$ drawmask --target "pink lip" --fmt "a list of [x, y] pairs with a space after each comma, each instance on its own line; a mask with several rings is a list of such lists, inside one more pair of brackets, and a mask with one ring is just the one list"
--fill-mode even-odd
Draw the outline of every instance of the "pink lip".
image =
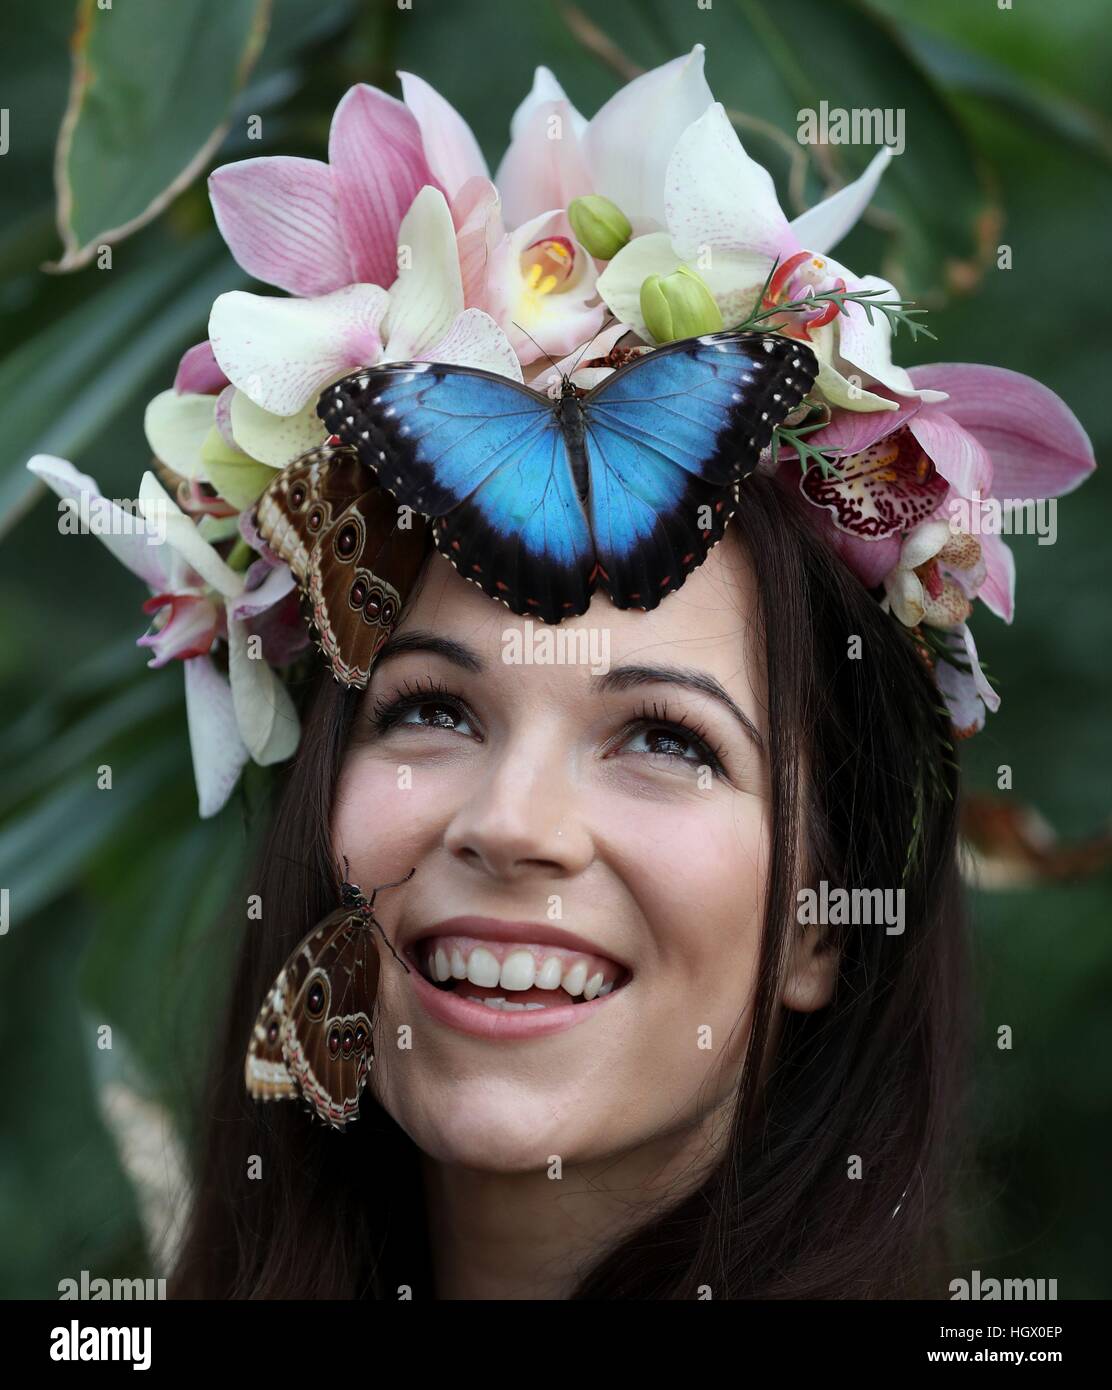
[[[423, 977], [419, 969], [413, 968], [410, 975], [418, 999], [433, 1018], [463, 1033], [491, 1040], [508, 1040], [537, 1038], [564, 1031], [586, 1021], [625, 991], [624, 987], [594, 1000], [579, 1004], [555, 1005], [536, 1010], [504, 1012], [470, 1001], [456, 993], [439, 990]], [[521, 940], [517, 935], [508, 939]]]
[[423, 930], [404, 944], [411, 950], [418, 941], [437, 935], [462, 935], [503, 942], [533, 943], [563, 948], [606, 957], [629, 970], [628, 963], [599, 945], [574, 933], [547, 923], [516, 922], [478, 916], [462, 915], [449, 919]]

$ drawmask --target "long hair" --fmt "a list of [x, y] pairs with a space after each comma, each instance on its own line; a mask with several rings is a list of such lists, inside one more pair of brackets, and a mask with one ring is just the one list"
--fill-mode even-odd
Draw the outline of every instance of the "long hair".
[[[797, 499], [767, 475], [755, 474], [744, 483], [743, 504], [729, 525], [754, 567], [767, 668], [772, 854], [751, 1030], [724, 1152], [701, 1185], [616, 1244], [582, 1279], [572, 1298], [796, 1298], [945, 1297], [953, 1202], [962, 1161], [969, 1030], [968, 965], [957, 858], [957, 772], [945, 713], [919, 647], [831, 551]], [[243, 1059], [255, 1013], [284, 959], [307, 929], [336, 904], [329, 812], [358, 696], [323, 674], [310, 693], [299, 754], [282, 773], [268, 833], [248, 890], [262, 895], [267, 925], [245, 929], [229, 1003], [198, 1114], [192, 1207], [169, 1287], [170, 1297], [397, 1298], [400, 1286], [431, 1299], [433, 1283], [417, 1147], [367, 1091], [359, 1120], [341, 1135], [311, 1121], [299, 1105], [253, 1103], [243, 1091]], [[840, 963], [830, 1004], [809, 1014], [783, 1008], [779, 981], [798, 926], [798, 891], [825, 881], [829, 889], [903, 890], [903, 933], [853, 921], [824, 928]]]

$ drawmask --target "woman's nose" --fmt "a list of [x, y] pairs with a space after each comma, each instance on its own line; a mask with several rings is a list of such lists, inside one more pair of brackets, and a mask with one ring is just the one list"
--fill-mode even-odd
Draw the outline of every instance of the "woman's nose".
[[489, 766], [450, 821], [444, 838], [450, 852], [495, 877], [511, 878], [533, 873], [569, 876], [586, 868], [595, 854], [581, 799], [565, 761], [554, 748], [542, 750], [534, 744], [510, 749]]

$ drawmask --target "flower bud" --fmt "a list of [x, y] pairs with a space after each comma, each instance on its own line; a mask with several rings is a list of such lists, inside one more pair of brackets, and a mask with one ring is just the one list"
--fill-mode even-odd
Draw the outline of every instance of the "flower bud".
[[601, 260], [610, 260], [626, 245], [632, 234], [631, 224], [622, 212], [611, 200], [599, 195], [586, 195], [572, 200], [568, 207], [568, 217], [575, 237], [591, 256]]
[[640, 295], [641, 312], [648, 330], [657, 343], [661, 344], [704, 334], [722, 331], [724, 325], [721, 313], [708, 287], [701, 277], [682, 264], [669, 276], [651, 275], [643, 282]]

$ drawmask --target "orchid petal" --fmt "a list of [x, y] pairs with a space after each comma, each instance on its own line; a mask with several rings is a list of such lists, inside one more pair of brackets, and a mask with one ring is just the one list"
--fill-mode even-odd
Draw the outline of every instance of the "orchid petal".
[[248, 642], [249, 634], [245, 622], [228, 617], [228, 652], [230, 684], [237, 726], [253, 760], [261, 765], [269, 765], [284, 760], [296, 750], [300, 734], [298, 716], [290, 694], [281, 680], [261, 655], [253, 658], [249, 653]]
[[505, 295], [499, 293], [499, 281], [504, 283], [508, 248], [502, 224], [500, 199], [497, 188], [488, 178], [473, 178], [461, 187], [450, 204], [455, 231], [465, 307], [480, 307], [500, 321]]
[[316, 160], [281, 156], [246, 159], [219, 167], [209, 178], [210, 198], [218, 228], [239, 265], [257, 279], [296, 295], [309, 297], [325, 294], [357, 278], [342, 236], [335, 181], [327, 164]]
[[892, 610], [900, 622], [907, 627], [913, 627], [922, 621], [925, 614], [925, 598], [922, 584], [918, 577], [909, 569], [899, 567], [886, 576], [883, 582], [886, 594]]
[[936, 683], [946, 702], [954, 727], [964, 734], [970, 734], [982, 728], [985, 721], [985, 708], [994, 711], [999, 709], [1000, 697], [987, 681], [981, 669], [972, 635], [966, 623], [949, 633], [948, 643], [959, 660], [967, 660], [972, 668], [968, 673], [943, 660], [938, 660], [935, 669]]
[[894, 411], [864, 413], [842, 409], [835, 410], [828, 425], [808, 437], [807, 443], [824, 452], [851, 456], [864, 451], [906, 424], [923, 406], [918, 399], [906, 399], [898, 402]]
[[[624, 86], [600, 108], [588, 125], [582, 141], [593, 188], [615, 202], [630, 221], [636, 233], [661, 230], [666, 226], [665, 189], [669, 160], [683, 132], [704, 113], [714, 100], [704, 75], [704, 46], [697, 43], [690, 52], [641, 75]], [[636, 131], [637, 139], [631, 146], [630, 133]]]
[[[848, 364], [899, 396], [916, 396], [925, 401], [939, 401], [947, 398], [944, 392], [917, 388], [904, 368], [894, 365], [891, 359], [892, 328], [886, 315], [874, 308], [868, 314], [862, 304], [846, 300], [845, 310], [835, 321], [838, 327], [840, 355]], [[898, 299], [899, 295], [890, 283], [876, 276], [857, 277], [828, 257], [831, 275], [844, 279], [850, 290], [883, 290], [885, 298]]]
[[152, 472], [146, 471], [141, 481], [138, 502], [144, 516], [165, 526], [166, 544], [205, 582], [224, 596], [236, 596], [243, 590], [243, 577], [231, 568], [200, 535], [193, 521], [178, 508]]
[[895, 402], [885, 397], [867, 390], [860, 385], [860, 378], [856, 373], [853, 379], [847, 378], [819, 352], [817, 343], [812, 342], [819, 364], [816, 386], [830, 405], [846, 411], [862, 413], [885, 412], [884, 420], [890, 419], [898, 408]]
[[489, 315], [479, 309], [469, 309], [462, 312], [442, 339], [426, 351], [426, 360], [454, 364], [496, 373], [518, 382], [523, 380], [520, 361], [505, 333]]
[[463, 292], [454, 227], [445, 197], [438, 188], [424, 187], [415, 198], [398, 231], [398, 246], [409, 250], [409, 265], [399, 269], [390, 290], [389, 303], [381, 328], [387, 344], [388, 360], [401, 361], [416, 358], [432, 343], [441, 338], [463, 310]]
[[900, 550], [900, 538], [896, 535], [870, 540], [852, 535], [827, 522], [828, 513], [821, 513], [824, 531], [828, 540], [847, 565], [867, 588], [873, 588], [881, 584], [885, 578], [898, 564]]
[[326, 442], [327, 433], [317, 413], [315, 398], [295, 414], [286, 416], [276, 415], [260, 408], [243, 392], [235, 390], [231, 404], [231, 419], [233, 435], [237, 445], [254, 459], [273, 468], [281, 468], [294, 459]]
[[315, 299], [288, 299], [258, 296], [236, 290], [217, 297], [210, 316], [209, 329], [215, 355], [232, 382], [262, 409], [284, 416], [295, 415], [328, 384], [347, 371], [377, 362], [381, 356], [380, 322], [387, 306], [387, 292], [375, 284], [354, 284]]
[[184, 661], [184, 671], [187, 717], [194, 774], [199, 800], [199, 813], [202, 818], [212, 817], [225, 805], [249, 756], [248, 750], [239, 734], [230, 686], [207, 655]]
[[800, 246], [816, 253], [825, 253], [842, 239], [858, 220], [871, 200], [877, 186], [892, 157], [891, 147], [883, 146], [858, 178], [794, 219], [790, 225], [791, 233]]
[[692, 260], [709, 248], [732, 247], [763, 254], [768, 262], [800, 250], [779, 204], [771, 174], [747, 154], [720, 102], [715, 102], [685, 130], [677, 142], [667, 165], [665, 207], [668, 229], [681, 259]]
[[[268, 567], [265, 577], [253, 588], [246, 588], [240, 596], [227, 602], [227, 614], [230, 621], [243, 621], [257, 616], [281, 601], [296, 585], [296, 579], [287, 563], [276, 567]], [[255, 563], [265, 565], [264, 560]]]
[[970, 498], [976, 492], [981, 496], [988, 496], [992, 481], [992, 464], [987, 452], [980, 443], [942, 408], [931, 405], [910, 420], [909, 429], [937, 470], [959, 496]]
[[585, 155], [574, 129], [573, 108], [565, 99], [537, 104], [505, 153], [496, 173], [495, 181], [501, 195], [503, 216], [507, 226], [514, 228], [545, 210], [565, 208], [574, 198], [592, 192], [592, 185]]
[[170, 575], [165, 563], [165, 556], [156, 535], [141, 517], [102, 497], [95, 479], [78, 471], [71, 462], [55, 456], [39, 454], [29, 460], [26, 467], [49, 486], [59, 497], [71, 502], [79, 513], [108, 510], [110, 521], [105, 530], [94, 533], [118, 561], [156, 592], [167, 588]]
[[994, 495], [1003, 499], [1041, 499], [1071, 493], [1096, 466], [1091, 440], [1073, 412], [1053, 391], [1028, 376], [1003, 368], [978, 364], [942, 363], [913, 368], [910, 375], [917, 388], [935, 388], [948, 393], [947, 413], [979, 441], [989, 453], [992, 462]]
[[205, 477], [200, 450], [214, 425], [216, 398], [208, 394], [179, 394], [172, 389], [161, 392], [148, 403], [144, 416], [144, 430], [148, 444], [155, 456], [181, 476], [188, 478], [201, 478]]
[[1015, 567], [1014, 556], [1009, 546], [997, 534], [985, 532], [979, 536], [986, 572], [985, 580], [976, 595], [993, 613], [1008, 623], [1012, 622], [1014, 611]]
[[454, 198], [464, 183], [474, 176], [489, 178], [488, 167], [477, 141], [468, 124], [449, 102], [423, 79], [411, 73], [398, 71], [403, 100], [418, 122], [424, 151], [432, 172], [450, 199]]
[[217, 394], [229, 384], [215, 360], [210, 343], [206, 340], [187, 350], [180, 360], [173, 386], [177, 393]]
[[439, 187], [426, 159], [418, 121], [404, 103], [363, 83], [350, 88], [335, 110], [329, 136], [329, 160], [336, 187], [339, 221], [355, 281], [387, 287], [396, 279], [398, 230], [417, 193], [427, 184]]
[[[568, 101], [567, 95], [551, 70], [543, 65], [535, 69], [531, 90], [514, 111], [510, 122], [511, 142], [517, 140], [528, 124], [532, 114], [537, 106], [551, 102]], [[569, 103], [574, 134], [578, 137], [587, 129], [588, 121]]]
[[901, 569], [911, 570], [934, 558], [948, 541], [953, 537], [949, 522], [939, 519], [921, 522], [907, 533], [902, 542], [899, 564]]

